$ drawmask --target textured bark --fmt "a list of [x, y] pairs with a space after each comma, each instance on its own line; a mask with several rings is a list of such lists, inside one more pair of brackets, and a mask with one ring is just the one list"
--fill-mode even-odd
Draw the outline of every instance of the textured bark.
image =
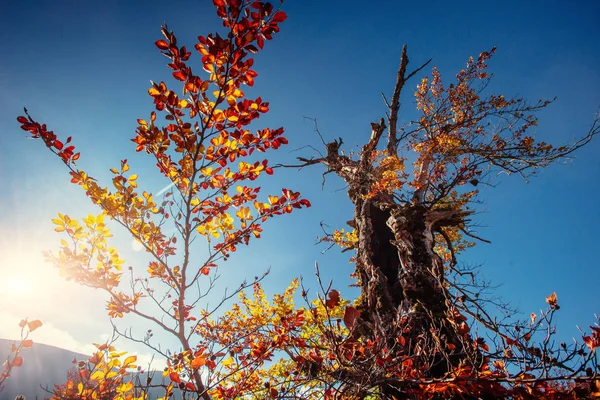
[[[397, 338], [401, 333], [409, 344], [406, 353], [426, 366], [429, 378], [442, 378], [450, 369], [468, 358], [472, 360], [478, 358], [477, 352], [471, 349], [471, 339], [458, 332], [448, 307], [448, 292], [446, 288], [443, 261], [434, 250], [434, 236], [443, 226], [458, 226], [463, 224], [470, 213], [459, 209], [431, 209], [419, 204], [398, 204], [390, 193], [382, 192], [373, 197], [366, 195], [373, 184], [374, 175], [371, 163], [363, 162], [369, 154], [385, 125], [374, 124], [371, 140], [363, 149], [361, 160], [357, 161], [338, 153], [339, 144], [328, 146], [328, 156], [320, 161], [346, 181], [350, 199], [354, 206], [354, 226], [358, 235], [356, 270], [361, 290], [360, 308], [361, 314], [358, 324], [357, 334], [364, 339], [384, 340], [389, 348], [395, 346]], [[401, 386], [381, 383], [380, 387], [381, 393], [388, 397], [403, 398]], [[445, 354], [443, 350], [450, 342], [457, 348], [453, 355]]]

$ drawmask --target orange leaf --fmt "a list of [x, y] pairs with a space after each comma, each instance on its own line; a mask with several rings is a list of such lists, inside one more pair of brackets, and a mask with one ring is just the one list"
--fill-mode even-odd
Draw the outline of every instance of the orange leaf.
[[204, 357], [200, 356], [195, 358], [194, 359], [191, 363], [192, 368], [199, 368], [205, 365], [206, 364], [206, 360]]
[[32, 332], [43, 325], [41, 321], [39, 320], [35, 320], [27, 323], [30, 332]]
[[554, 292], [546, 298], [546, 302], [552, 307], [550, 308], [556, 308], [557, 306], [557, 296], [555, 292]]
[[593, 351], [595, 347], [596, 347], [593, 339], [589, 336], [583, 336], [583, 340], [585, 344], [589, 349]]
[[27, 348], [31, 347], [33, 345], [33, 341], [29, 339], [22, 341], [22, 347]]
[[168, 43], [164, 40], [159, 40], [155, 42], [155, 44], [159, 49], [164, 50], [168, 49], [170, 47]]
[[406, 339], [405, 337], [401, 335], [402, 336], [397, 337], [397, 341], [401, 346], [405, 346], [406, 344]]
[[23, 358], [19, 356], [16, 356], [12, 363], [13, 368], [14, 367], [20, 367], [23, 363]]

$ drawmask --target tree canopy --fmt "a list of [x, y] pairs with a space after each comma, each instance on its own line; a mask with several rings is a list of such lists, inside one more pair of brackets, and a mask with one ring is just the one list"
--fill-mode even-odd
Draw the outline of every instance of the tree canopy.
[[[136, 151], [146, 153], [171, 186], [163, 197], [138, 188], [138, 176], [126, 159], [110, 170], [114, 177], [106, 185], [78, 166], [84, 161], [70, 136], [65, 140], [27, 111], [17, 119], [23, 129], [57, 155], [67, 169], [71, 179], [100, 211], [81, 220], [59, 213], [52, 223], [63, 238], [59, 250], [46, 255], [67, 279], [106, 292], [108, 315], [115, 320], [131, 313], [150, 327], [144, 338], [118, 331], [120, 335], [145, 344], [166, 361], [163, 384], [136, 379], [136, 358], [120, 352], [110, 343], [97, 345], [97, 353], [69, 374], [68, 381], [52, 391], [55, 399], [144, 399], [152, 386], [162, 387], [165, 399], [174, 394], [193, 399], [270, 398], [301, 399], [578, 398], [600, 396], [599, 366], [596, 350], [600, 345], [600, 328], [596, 324], [574, 344], [555, 343], [554, 315], [560, 308], [555, 292], [546, 298], [548, 309], [526, 321], [497, 318], [472, 271], [460, 267], [456, 257], [481, 239], [471, 226], [474, 199], [482, 185], [490, 185], [500, 172], [525, 178], [587, 144], [600, 129], [597, 117], [579, 140], [558, 147], [536, 139], [530, 130], [537, 124], [536, 113], [552, 101], [529, 102], [490, 91], [487, 61], [494, 55], [494, 48], [470, 59], [454, 79], [444, 78], [434, 66], [428, 75], [429, 61], [411, 68], [407, 46], [403, 47], [393, 90], [384, 99], [384, 117], [372, 123], [358, 152], [345, 151], [343, 138], [326, 142], [314, 121], [321, 147], [294, 162], [272, 165], [266, 156], [288, 143], [283, 128], [255, 128], [270, 106], [263, 98], [246, 95], [257, 76], [253, 59], [279, 31], [287, 15], [265, 1], [212, 0], [224, 29], [198, 38], [193, 49], [179, 43], [174, 32], [164, 25], [155, 46], [168, 60], [167, 68], [179, 86], [153, 81], [148, 91], [155, 109], [146, 117], [138, 119], [133, 141]], [[263, 194], [258, 184], [281, 168], [321, 167], [342, 179], [354, 210], [346, 226], [325, 233], [321, 239], [353, 253], [354, 277], [361, 296], [345, 300], [334, 283], [322, 282], [317, 265], [318, 293], [314, 295], [297, 279], [270, 300], [264, 292], [262, 270], [252, 282], [244, 282], [209, 309], [201, 301], [213, 290], [218, 268], [240, 248], [260, 238], [267, 220], [312, 206], [295, 188], [282, 188], [279, 193]], [[141, 245], [150, 259], [147, 265], [124, 268], [125, 262], [111, 242], [111, 225], [124, 230]], [[401, 93], [414, 81], [417, 119], [401, 124]], [[171, 335], [181, 347], [167, 350], [151, 340], [155, 329]], [[194, 253], [194, 241], [206, 241], [206, 252]], [[231, 309], [223, 310], [231, 299], [236, 299]], [[201, 69], [191, 62], [200, 58]]]

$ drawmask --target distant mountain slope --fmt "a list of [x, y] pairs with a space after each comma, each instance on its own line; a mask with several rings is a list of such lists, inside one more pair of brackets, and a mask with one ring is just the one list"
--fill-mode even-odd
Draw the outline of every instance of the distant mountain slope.
[[[50, 395], [39, 386], [41, 385], [52, 389], [54, 384], [65, 383], [67, 376], [67, 370], [73, 367], [72, 361], [75, 357], [78, 360], [87, 360], [89, 356], [49, 345], [34, 343], [33, 347], [24, 349], [21, 354], [24, 360], [23, 366], [12, 369], [11, 376], [6, 380], [4, 389], [0, 394], [0, 400], [14, 400], [15, 396], [22, 394], [26, 396], [27, 400], [44, 399]], [[13, 340], [0, 339], [0, 363], [4, 363], [9, 353]]]

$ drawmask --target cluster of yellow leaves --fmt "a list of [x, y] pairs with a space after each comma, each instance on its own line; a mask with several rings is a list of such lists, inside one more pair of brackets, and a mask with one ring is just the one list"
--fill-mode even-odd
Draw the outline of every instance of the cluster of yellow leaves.
[[[308, 307], [295, 307], [294, 298], [300, 283], [295, 279], [282, 294], [274, 295], [272, 301], [268, 300], [264, 291], [259, 283], [254, 283], [253, 296], [249, 297], [244, 291], [240, 293], [238, 302], [219, 320], [200, 324], [197, 330], [201, 337], [217, 341], [221, 350], [217, 355], [217, 368], [212, 379], [215, 384], [211, 391], [211, 396], [216, 399], [229, 399], [245, 393], [253, 393], [253, 398], [268, 398], [291, 393], [302, 388], [304, 399], [323, 399], [323, 391], [319, 389], [323, 382], [308, 379], [310, 365], [320, 365], [324, 363], [326, 356], [321, 349], [325, 340], [331, 340], [331, 334], [341, 337], [347, 334], [347, 330], [338, 323], [344, 317], [344, 311], [348, 302], [339, 298], [338, 293], [327, 301], [317, 299]], [[281, 356], [277, 361], [273, 359], [279, 355]]]
[[152, 221], [152, 217], [161, 210], [154, 201], [152, 194], [144, 191], [141, 195], [136, 191], [138, 175], [134, 174], [127, 176], [123, 175], [129, 171], [129, 165], [123, 159], [120, 170], [112, 168], [111, 172], [115, 174], [112, 180], [113, 185], [116, 191], [112, 192], [98, 184], [95, 179], [89, 176], [84, 171], [71, 172], [73, 183], [77, 183], [85, 190], [88, 197], [103, 210], [105, 215], [120, 222], [129, 229], [132, 235], [142, 243], [150, 251], [156, 253], [171, 252], [168, 241], [162, 232], [160, 225]]
[[58, 267], [62, 276], [88, 286], [111, 289], [118, 285], [121, 273], [123, 261], [119, 256], [116, 249], [107, 245], [106, 239], [112, 236], [104, 221], [106, 213], [101, 213], [96, 216], [90, 214], [83, 221], [83, 225], [68, 216], [59, 213], [57, 218], [51, 220], [56, 226], [54, 231], [67, 233], [70, 243], [66, 240], [61, 240], [61, 246], [57, 256], [47, 253], [47, 258]]
[[[464, 250], [475, 245], [475, 242], [466, 240], [458, 227], [447, 227], [441, 228], [449, 239], [453, 249], [455, 257]], [[453, 262], [452, 255], [445, 238], [443, 238], [441, 234], [437, 233], [436, 234], [434, 251], [443, 259], [444, 263], [449, 263]]]
[[[224, 213], [215, 217], [210, 217], [203, 223], [198, 226], [197, 231], [200, 234], [204, 236], [212, 236], [218, 239], [221, 235], [221, 233], [227, 235], [227, 233], [235, 229], [234, 220], [229, 213]], [[210, 240], [210, 237], [207, 238]]]
[[123, 262], [115, 248], [107, 245], [106, 239], [113, 236], [105, 223], [105, 212], [95, 215], [90, 215], [83, 219], [84, 225], [66, 215], [59, 214], [57, 218], [52, 220], [56, 226], [55, 230], [59, 232], [65, 232], [71, 241], [61, 240], [61, 246], [57, 255], [46, 253], [47, 260], [53, 262], [67, 280], [73, 280], [86, 286], [103, 289], [111, 293], [111, 298], [108, 302], [107, 309], [111, 317], [123, 317], [124, 313], [130, 312], [144, 295], [138, 291], [131, 296], [114, 290], [119, 284], [122, 273], [122, 266]]
[[405, 160], [394, 154], [390, 155], [385, 151], [374, 151], [372, 156], [373, 174], [372, 183], [369, 192], [363, 197], [368, 198], [372, 198], [381, 192], [388, 193], [402, 188], [406, 179], [405, 168]]
[[81, 360], [77, 365], [78, 373], [70, 378], [65, 384], [56, 387], [51, 400], [70, 398], [97, 400], [109, 399], [114, 400], [146, 400], [146, 394], [142, 392], [138, 397], [135, 393], [135, 389], [131, 370], [135, 370], [137, 357], [133, 355], [125, 357], [127, 352], [117, 352], [114, 346], [105, 344], [96, 346], [98, 351], [86, 362]]
[[342, 228], [343, 229], [335, 229], [328, 240], [329, 240], [338, 245], [342, 250], [355, 248], [358, 241], [358, 238], [356, 229], [352, 229], [352, 231], [346, 231]]

